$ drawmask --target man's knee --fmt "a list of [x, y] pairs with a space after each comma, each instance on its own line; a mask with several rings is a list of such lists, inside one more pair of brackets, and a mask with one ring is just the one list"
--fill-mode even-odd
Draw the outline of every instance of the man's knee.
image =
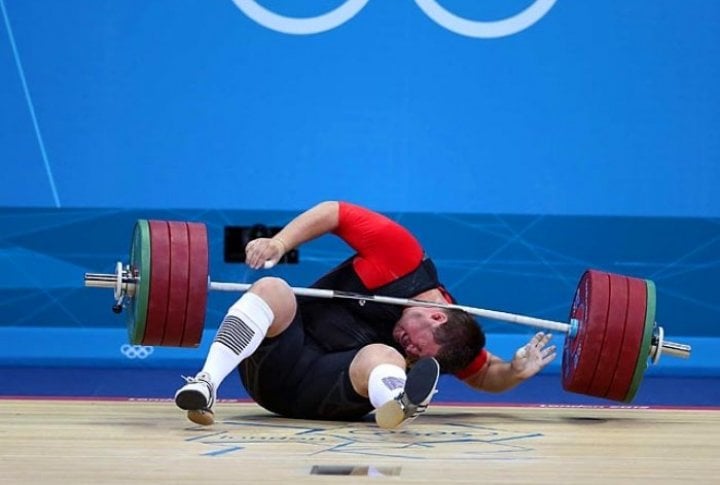
[[349, 373], [352, 384], [355, 391], [364, 396], [368, 395], [367, 387], [370, 374], [375, 367], [382, 364], [389, 364], [397, 366], [403, 369], [406, 369], [406, 362], [402, 354], [395, 349], [385, 344], [371, 344], [362, 348], [355, 356], [350, 365]]
[[280, 333], [287, 328], [294, 318], [297, 310], [297, 304], [295, 296], [291, 288], [283, 279], [275, 277], [263, 277], [255, 282], [248, 291], [254, 293], [265, 301], [272, 311], [274, 315], [274, 320], [268, 332], [268, 336], [272, 337]]

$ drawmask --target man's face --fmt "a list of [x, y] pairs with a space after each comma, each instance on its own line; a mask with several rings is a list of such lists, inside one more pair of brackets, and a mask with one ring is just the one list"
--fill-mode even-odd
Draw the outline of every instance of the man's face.
[[401, 345], [404, 350], [406, 355], [412, 360], [422, 357], [429, 356], [435, 356], [440, 349], [440, 345], [435, 342], [433, 332], [436, 327], [443, 324], [447, 321], [447, 315], [441, 310], [437, 308], [415, 307], [409, 307], [404, 310], [402, 315], [396, 324], [393, 330], [393, 338]]

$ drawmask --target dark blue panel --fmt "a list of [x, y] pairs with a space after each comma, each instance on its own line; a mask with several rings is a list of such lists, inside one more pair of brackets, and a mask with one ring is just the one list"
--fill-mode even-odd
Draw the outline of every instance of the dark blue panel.
[[[720, 222], [716, 219], [532, 216], [388, 213], [411, 229], [435, 260], [443, 280], [462, 304], [566, 321], [575, 286], [585, 268], [595, 268], [655, 281], [658, 295], [657, 319], [673, 335], [720, 337], [717, 283], [720, 279]], [[287, 279], [293, 286], [307, 286], [323, 273], [350, 255], [349, 249], [333, 236], [324, 237], [300, 247], [300, 265], [281, 265], [272, 270], [255, 272], [243, 265], [223, 263], [223, 230], [226, 225], [250, 225], [258, 223], [281, 227], [297, 213], [275, 211], [122, 210], [96, 209], [0, 209], [3, 232], [0, 238], [0, 270], [4, 276], [0, 284], [0, 323], [4, 325], [67, 327], [121, 327], [124, 321], [109, 312], [112, 292], [82, 287], [84, 272], [113, 272], [117, 261], [127, 262], [133, 225], [138, 218], [149, 218], [204, 221], [208, 228], [210, 251], [210, 271], [213, 281], [251, 282], [268, 273]], [[214, 328], [237, 295], [214, 292], [210, 295], [207, 326]], [[491, 332], [527, 332], [508, 324], [488, 321], [484, 324]]]

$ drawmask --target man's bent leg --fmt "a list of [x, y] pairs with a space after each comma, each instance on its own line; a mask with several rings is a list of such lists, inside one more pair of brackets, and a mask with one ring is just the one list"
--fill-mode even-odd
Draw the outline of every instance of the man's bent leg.
[[188, 418], [197, 424], [208, 425], [214, 422], [212, 407], [215, 401], [217, 389], [226, 377], [246, 358], [256, 350], [266, 335], [277, 335], [286, 329], [294, 316], [297, 307], [294, 294], [286, 282], [278, 278], [267, 277], [259, 280], [230, 308], [219, 328], [202, 369], [195, 377], [186, 378], [187, 383], [176, 392], [175, 399], [177, 406], [188, 411]]
[[408, 375], [405, 374], [405, 359], [396, 349], [380, 344], [371, 344], [360, 350], [350, 365], [350, 376], [353, 387], [360, 395], [368, 396], [376, 411], [376, 421], [381, 428], [394, 428], [410, 421], [425, 410], [435, 392], [439, 373], [439, 366], [433, 358], [420, 359], [413, 367]]

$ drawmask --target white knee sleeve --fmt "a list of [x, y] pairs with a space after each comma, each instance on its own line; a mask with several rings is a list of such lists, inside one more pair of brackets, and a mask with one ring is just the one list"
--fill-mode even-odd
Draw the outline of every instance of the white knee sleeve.
[[274, 317], [272, 310], [263, 299], [253, 293], [248, 292], [243, 295], [229, 310], [220, 326], [210, 349], [202, 371], [210, 375], [214, 385], [218, 388], [220, 384], [241, 362], [255, 351], [265, 337]]
[[263, 299], [253, 293], [249, 292], [243, 295], [236, 303], [231, 306], [216, 335], [215, 341], [225, 345], [238, 355], [251, 345], [253, 352], [265, 336], [274, 318], [272, 310]]
[[378, 408], [387, 402], [393, 399], [400, 394], [404, 388], [406, 380], [406, 372], [401, 368], [395, 365], [389, 364], [380, 364], [371, 371], [368, 382], [368, 392], [371, 403], [375, 408]]

